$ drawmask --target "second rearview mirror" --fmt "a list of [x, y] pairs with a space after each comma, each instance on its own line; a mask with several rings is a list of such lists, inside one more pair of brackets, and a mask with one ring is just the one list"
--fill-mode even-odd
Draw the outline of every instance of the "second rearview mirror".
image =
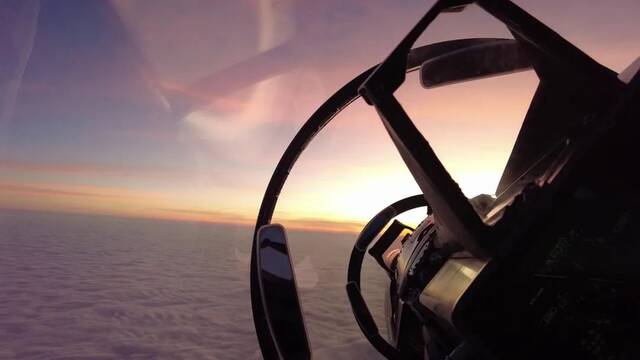
[[488, 39], [480, 43], [436, 57], [423, 63], [420, 69], [420, 78], [423, 88], [431, 88], [454, 83], [501, 75], [527, 70], [532, 66], [528, 55], [519, 43], [512, 39]]

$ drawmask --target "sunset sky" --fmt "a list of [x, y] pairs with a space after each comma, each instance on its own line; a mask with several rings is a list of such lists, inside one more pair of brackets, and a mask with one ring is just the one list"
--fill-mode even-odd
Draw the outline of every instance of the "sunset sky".
[[[300, 1], [286, 0], [190, 1], [48, 1], [27, 0], [0, 4], [0, 111], [0, 208], [70, 212], [156, 218], [253, 223], [266, 185], [282, 152], [307, 117], [342, 84], [383, 58], [431, 5], [433, 0]], [[300, 158], [281, 196], [276, 218], [303, 227], [352, 229], [391, 202], [419, 191], [387, 136], [374, 110], [359, 100], [333, 121]], [[430, 90], [421, 89], [414, 75], [396, 94], [467, 196], [494, 191], [538, 80], [531, 71], [517, 74]], [[520, 0], [515, 2], [605, 65], [619, 72], [640, 55], [639, 0], [609, 2], [585, 0]], [[421, 39], [420, 44], [465, 37], [510, 37], [504, 26], [478, 8], [472, 6], [463, 13], [442, 15]]]

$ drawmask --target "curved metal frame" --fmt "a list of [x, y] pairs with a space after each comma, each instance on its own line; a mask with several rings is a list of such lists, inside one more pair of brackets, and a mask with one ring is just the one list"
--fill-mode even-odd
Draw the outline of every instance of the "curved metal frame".
[[263, 226], [270, 223], [281, 190], [285, 183], [291, 169], [299, 156], [313, 138], [344, 108], [359, 97], [358, 88], [365, 79], [370, 75], [374, 68], [370, 68], [349, 82], [328, 99], [323, 105], [319, 107], [298, 132], [285, 151], [276, 168], [266, 189], [259, 212], [254, 232], [251, 256], [251, 265], [250, 274], [252, 307], [254, 323], [262, 353], [265, 359], [279, 359], [274, 341], [269, 334], [268, 324], [260, 300], [259, 290], [255, 285], [259, 279], [256, 269], [256, 253], [255, 244], [258, 230]]
[[373, 217], [365, 226], [359, 235], [357, 240], [353, 248], [349, 259], [346, 290], [351, 307], [357, 322], [361, 330], [367, 339], [381, 354], [390, 359], [400, 358], [400, 353], [379, 334], [379, 330], [371, 314], [361, 293], [360, 286], [361, 269], [365, 254], [368, 247], [375, 238], [393, 218], [407, 211], [420, 207], [429, 206], [421, 194], [402, 199], [388, 206]]
[[[252, 308], [255, 327], [262, 353], [265, 359], [279, 359], [273, 340], [270, 336], [264, 312], [260, 300], [259, 291], [255, 285], [257, 281], [255, 244], [258, 230], [264, 225], [270, 224], [279, 195], [293, 166], [300, 155], [313, 138], [344, 108], [360, 97], [359, 88], [378, 66], [373, 66], [350, 81], [335, 93], [320, 106], [303, 125], [288, 146], [276, 167], [265, 192], [258, 215], [254, 231], [251, 255], [250, 275]], [[431, 58], [475, 44], [475, 39], [463, 39], [436, 43], [415, 48], [410, 51], [407, 57], [406, 73], [417, 70], [422, 63]]]

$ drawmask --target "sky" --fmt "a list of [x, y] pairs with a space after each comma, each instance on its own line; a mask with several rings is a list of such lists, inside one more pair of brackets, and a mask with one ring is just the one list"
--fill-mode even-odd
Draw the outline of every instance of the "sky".
[[[281, 154], [308, 116], [334, 91], [363, 70], [382, 60], [429, 7], [434, 0], [299, 1], [291, 0], [185, 1], [138, 0], [134, 1], [26, 0], [1, 2], [0, 11], [0, 208], [253, 224], [265, 187]], [[294, 168], [276, 210], [276, 219], [294, 226], [352, 231], [389, 203], [419, 191], [394, 148], [374, 110], [359, 100], [339, 115], [308, 148]], [[396, 95], [467, 196], [494, 192], [538, 80], [532, 72], [526, 72], [429, 90], [421, 89], [415, 75], [410, 76]], [[636, 25], [640, 7], [638, 0], [617, 1], [614, 6], [602, 1], [516, 0], [518, 4], [606, 66], [619, 72], [640, 55], [640, 26]], [[473, 5], [462, 13], [442, 15], [420, 40], [420, 44], [467, 37], [510, 37], [503, 25]]]

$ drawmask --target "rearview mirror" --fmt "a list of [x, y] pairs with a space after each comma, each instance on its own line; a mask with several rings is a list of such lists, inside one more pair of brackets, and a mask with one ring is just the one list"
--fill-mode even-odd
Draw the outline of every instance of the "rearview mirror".
[[420, 68], [420, 78], [423, 88], [431, 88], [454, 83], [507, 74], [530, 69], [532, 65], [527, 54], [517, 41], [512, 39], [493, 39], [436, 57], [423, 63]]
[[258, 231], [256, 240], [257, 244], [256, 262], [260, 295], [260, 302], [267, 321], [269, 334], [275, 345], [279, 359], [311, 359], [311, 354], [301, 308], [299, 301], [293, 268], [289, 252], [285, 230], [283, 226], [278, 224], [269, 224], [261, 227]]

